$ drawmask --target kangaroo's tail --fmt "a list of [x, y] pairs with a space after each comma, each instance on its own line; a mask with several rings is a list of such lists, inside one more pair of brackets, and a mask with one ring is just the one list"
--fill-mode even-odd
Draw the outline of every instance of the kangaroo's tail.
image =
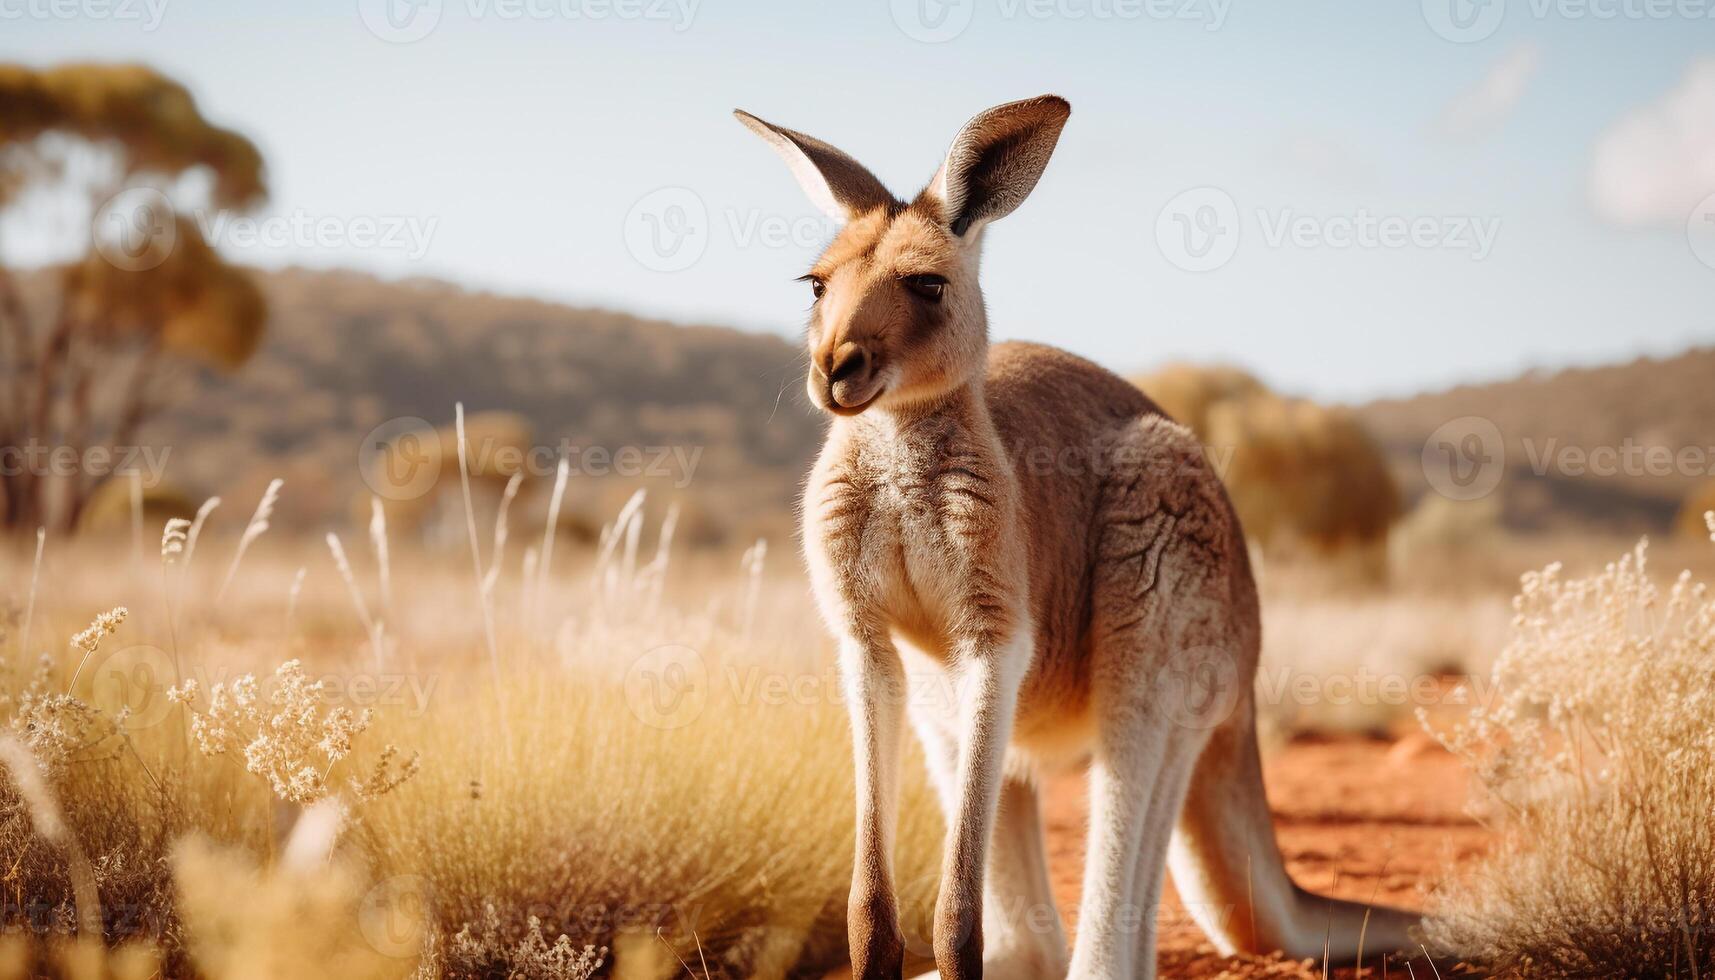
[[1295, 958], [1321, 958], [1325, 949], [1331, 961], [1350, 961], [1362, 955], [1401, 951], [1412, 945], [1408, 931], [1419, 918], [1403, 910], [1332, 899], [1300, 889], [1289, 877], [1279, 850], [1265, 794], [1255, 732], [1254, 706], [1247, 699], [1212, 736], [1197, 763], [1182, 814], [1171, 843], [1170, 865], [1175, 886], [1189, 911], [1223, 955], [1280, 950]]

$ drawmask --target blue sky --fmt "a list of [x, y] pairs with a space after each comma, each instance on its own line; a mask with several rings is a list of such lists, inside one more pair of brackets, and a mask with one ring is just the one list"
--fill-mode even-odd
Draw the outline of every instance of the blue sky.
[[[796, 336], [810, 296], [797, 282], [830, 230], [769, 151], [728, 116], [734, 106], [830, 140], [864, 161], [902, 195], [925, 183], [962, 120], [990, 104], [1052, 91], [1070, 98], [1075, 112], [1033, 199], [987, 232], [984, 275], [994, 336], [1054, 342], [1126, 371], [1178, 358], [1238, 362], [1284, 390], [1343, 400], [1402, 394], [1544, 366], [1605, 361], [1715, 341], [1715, 252], [1695, 238], [1698, 201], [1715, 190], [1708, 150], [1715, 123], [1692, 69], [1715, 54], [1715, 3], [1692, 0], [1424, 0], [1420, 3], [1158, 0], [887, 0], [839, 5], [788, 0], [397, 0], [392, 22], [372, 0], [56, 0], [0, 0], [0, 58], [42, 65], [73, 58], [145, 60], [190, 85], [208, 115], [255, 138], [268, 160], [272, 198], [252, 221], [331, 225], [322, 243], [293, 232], [249, 237], [229, 221], [206, 225], [235, 260], [263, 265], [346, 266]], [[1601, 147], [1611, 186], [1652, 189], [1646, 202], [1606, 203], [1590, 190]], [[13, 258], [29, 259], [29, 238], [7, 228]], [[1666, 147], [1651, 124], [1665, 118], [1678, 126]], [[394, 229], [372, 242], [357, 230]]]

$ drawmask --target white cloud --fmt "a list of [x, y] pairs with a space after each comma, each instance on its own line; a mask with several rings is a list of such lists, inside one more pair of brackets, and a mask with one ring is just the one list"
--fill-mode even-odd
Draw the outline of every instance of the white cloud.
[[1593, 150], [1589, 189], [1592, 207], [1605, 219], [1627, 226], [1660, 225], [1682, 227], [1700, 201], [1715, 191], [1715, 57], [1695, 61], [1679, 84], [1656, 101], [1629, 111], [1599, 136]]
[[1483, 137], [1499, 129], [1513, 114], [1540, 65], [1541, 51], [1535, 43], [1525, 42], [1513, 46], [1491, 64], [1479, 80], [1453, 98], [1440, 114], [1435, 127], [1439, 135], [1453, 140], [1467, 140]]

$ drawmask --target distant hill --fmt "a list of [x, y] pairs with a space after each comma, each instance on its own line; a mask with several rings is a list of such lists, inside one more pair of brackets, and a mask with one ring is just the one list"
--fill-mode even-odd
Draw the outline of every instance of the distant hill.
[[[783, 338], [716, 327], [683, 326], [611, 312], [476, 292], [433, 281], [387, 282], [354, 272], [258, 272], [270, 304], [271, 325], [260, 353], [236, 377], [199, 379], [197, 397], [153, 422], [148, 441], [173, 446], [168, 480], [191, 494], [226, 493], [234, 510], [246, 510], [272, 475], [288, 479], [278, 522], [310, 528], [349, 516], [364, 497], [357, 459], [366, 434], [391, 418], [415, 416], [435, 425], [450, 424], [456, 399], [471, 412], [506, 410], [523, 416], [538, 446], [669, 447], [701, 452], [688, 487], [677, 480], [573, 480], [567, 506], [599, 523], [635, 485], [687, 503], [687, 532], [712, 542], [761, 533], [789, 537], [796, 494], [819, 440], [823, 424], [804, 402], [801, 349]], [[1408, 502], [1429, 491], [1421, 459], [1425, 440], [1448, 420], [1476, 415], [1494, 421], [1506, 444], [1505, 477], [1500, 487], [1503, 523], [1521, 532], [1575, 528], [1629, 533], [1665, 531], [1686, 495], [1715, 467], [1715, 347], [1606, 367], [1566, 370], [1359, 406], [1357, 415], [1384, 446]], [[1700, 454], [1701, 466], [1619, 466], [1615, 474], [1580, 472], [1566, 461], [1600, 450], [1640, 455], [1650, 447]]]
[[[718, 536], [781, 523], [819, 440], [822, 424], [804, 403], [798, 348], [778, 337], [714, 327], [682, 326], [616, 313], [470, 291], [435, 281], [387, 282], [356, 273], [293, 271], [257, 273], [269, 301], [270, 323], [261, 351], [236, 376], [199, 378], [197, 395], [151, 423], [148, 441], [174, 446], [168, 480], [197, 493], [229, 492], [233, 508], [248, 508], [268, 478], [279, 474], [289, 482], [280, 508], [283, 522], [310, 525], [346, 516], [363, 490], [357, 460], [366, 435], [391, 418], [417, 417], [437, 426], [452, 423], [455, 400], [472, 412], [515, 412], [531, 425], [533, 442], [553, 453], [564, 440], [582, 449], [638, 447], [647, 467], [663, 446], [681, 450], [670, 475], [627, 481], [572, 480], [567, 506], [592, 511], [615, 507], [632, 485], [699, 501], [692, 529]], [[679, 487], [689, 453], [698, 452], [689, 486]]]
[[1505, 443], [1505, 475], [1500, 486], [1503, 523], [1519, 531], [1573, 528], [1630, 533], [1665, 531], [1691, 489], [1710, 480], [1715, 464], [1715, 348], [1700, 348], [1667, 358], [1642, 358], [1620, 365], [1530, 373], [1509, 381], [1456, 388], [1406, 399], [1378, 401], [1358, 408], [1360, 417], [1387, 449], [1402, 486], [1413, 499], [1430, 489], [1421, 463], [1425, 441], [1448, 421], [1473, 416], [1491, 420]]

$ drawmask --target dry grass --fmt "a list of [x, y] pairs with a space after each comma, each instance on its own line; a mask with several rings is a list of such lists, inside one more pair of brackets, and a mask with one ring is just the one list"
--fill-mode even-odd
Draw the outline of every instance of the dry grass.
[[1497, 696], [1443, 736], [1446, 745], [1467, 759], [1493, 806], [1501, 843], [1487, 861], [1448, 883], [1437, 895], [1429, 935], [1437, 944], [1505, 975], [1573, 977], [1705, 977], [1715, 975], [1715, 832], [1709, 811], [1715, 798], [1715, 678], [1715, 601], [1686, 573], [1664, 591], [1649, 578], [1643, 544], [1591, 577], [1567, 579], [1556, 565], [1525, 577], [1516, 607], [1515, 637], [1494, 664], [1490, 685]]
[[1264, 601], [1264, 650], [1258, 673], [1258, 711], [1263, 731], [1275, 737], [1307, 732], [1385, 735], [1421, 707], [1437, 713], [1453, 699], [1453, 684], [1486, 666], [1484, 651], [1495, 649], [1504, 640], [1509, 619], [1506, 604], [1499, 596], [1423, 594], [1405, 591], [1355, 594], [1337, 591], [1305, 594], [1272, 589]]
[[[731, 557], [671, 568], [641, 500], [606, 536], [612, 547], [550, 567], [485, 532], [475, 588], [469, 568], [399, 550], [384, 575], [375, 535], [366, 553], [318, 552], [311, 543], [203, 536], [201, 564], [188, 563], [181, 526], [162, 536], [166, 561], [48, 543], [29, 650], [21, 637], [31, 556], [23, 553], [6, 575], [21, 585], [6, 608], [1, 716], [66, 829], [44, 831], [16, 781], [0, 786], [0, 847], [8, 925], [23, 924], [44, 940], [92, 934], [78, 919], [93, 912], [107, 943], [143, 939], [164, 958], [167, 975], [228, 977], [567, 976], [783, 976], [841, 962], [853, 802], [845, 709], [794, 576], [767, 577], [759, 548], [742, 572]], [[907, 790], [899, 859], [910, 915], [927, 914], [939, 856], [940, 817], [919, 778]], [[341, 827], [309, 870], [292, 863], [307, 807], [337, 805]], [[128, 615], [85, 626], [117, 597], [138, 597]], [[243, 544], [244, 562], [218, 605], [213, 601]], [[79, 901], [78, 864], [95, 879]], [[690, 681], [677, 702], [659, 685]], [[290, 961], [263, 952], [269, 946], [297, 951]], [[480, 611], [495, 621], [492, 653]]]
[[[384, 517], [344, 545], [150, 525], [162, 555], [49, 540], [39, 570], [30, 545], [8, 557], [0, 718], [22, 751], [0, 791], [0, 882], [7, 920], [42, 942], [0, 949], [0, 979], [13, 961], [69, 977], [79, 955], [113, 974], [159, 959], [167, 976], [533, 977], [806, 976], [842, 961], [853, 804], [844, 705], [796, 565], [758, 544], [743, 555], [672, 557], [671, 515], [637, 498], [599, 536], [594, 554], [496, 528], [466, 529], [474, 558], [389, 545]], [[1662, 619], [1648, 644], [1625, 639], [1615, 615], [1572, 614], [1573, 596], [1644, 601], [1635, 558], [1590, 588], [1539, 578], [1523, 605], [1536, 645], [1510, 647], [1495, 667], [1497, 683], [1535, 677], [1514, 717], [1489, 715], [1455, 744], [1486, 764], [1503, 757], [1476, 746], [1497, 732], [1511, 759], [1531, 745], [1518, 729], [1557, 691], [1585, 728], [1565, 745], [1633, 746], [1625, 765], [1544, 768], [1508, 785], [1510, 861], [1446, 889], [1436, 939], [1505, 968], [1535, 969], [1574, 948], [1598, 965], [1591, 934], [1662, 922], [1661, 909], [1702, 916], [1713, 867], [1688, 850], [1693, 814], [1715, 796], [1705, 732], [1708, 646], [1688, 646]], [[1505, 632], [1505, 604], [1488, 590], [1429, 590], [1405, 576], [1389, 590], [1334, 588], [1302, 569], [1276, 562], [1262, 566], [1266, 631], [1263, 702], [1275, 728], [1385, 729], [1422, 701], [1381, 683], [1472, 671]], [[911, 934], [926, 935], [941, 825], [913, 764], [897, 859]], [[1651, 947], [1667, 959], [1708, 954], [1696, 920]], [[1709, 630], [1702, 596], [1685, 590], [1655, 608]], [[1581, 851], [1613, 877], [1568, 874], [1566, 862], [1592, 839], [1618, 851]], [[1686, 699], [1663, 721], [1644, 711], [1660, 685]], [[1572, 772], [1597, 787], [1578, 807], [1557, 801]], [[1693, 890], [1649, 891], [1651, 869], [1670, 870]], [[1590, 728], [1597, 691], [1612, 719]], [[1640, 942], [1635, 928], [1611, 947], [1629, 954]], [[92, 913], [113, 956], [90, 942]], [[1635, 829], [1601, 838], [1603, 820]], [[1659, 752], [1670, 733], [1681, 755]]]

